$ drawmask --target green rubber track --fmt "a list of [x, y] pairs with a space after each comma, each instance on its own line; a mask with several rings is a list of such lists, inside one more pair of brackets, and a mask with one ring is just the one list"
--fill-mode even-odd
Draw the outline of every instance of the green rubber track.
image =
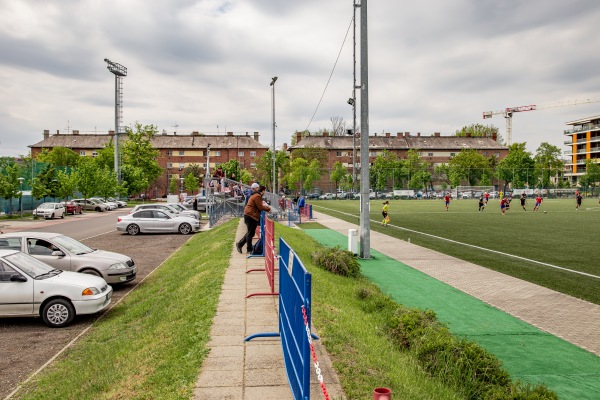
[[[560, 399], [580, 400], [585, 399], [600, 399], [600, 357], [593, 354], [557, 337], [542, 331], [516, 318], [398, 261], [371, 249], [372, 260], [359, 260], [362, 274], [380, 287], [382, 291], [399, 303], [407, 306], [433, 310], [440, 321], [445, 324], [455, 335], [464, 337], [477, 343], [496, 356], [514, 379], [534, 384], [542, 384], [557, 393]], [[331, 229], [306, 229], [305, 232], [324, 246], [347, 248], [347, 237]]]

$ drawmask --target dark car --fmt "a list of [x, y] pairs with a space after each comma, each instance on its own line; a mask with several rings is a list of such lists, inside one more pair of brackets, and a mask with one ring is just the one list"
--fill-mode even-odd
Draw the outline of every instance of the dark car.
[[305, 196], [309, 199], [319, 199], [319, 196], [321, 196], [317, 193], [312, 193]]
[[66, 211], [67, 214], [71, 214], [73, 215], [78, 214], [82, 214], [82, 206], [77, 203], [73, 201], [68, 201], [66, 202], [62, 202], [61, 204], [65, 207]]

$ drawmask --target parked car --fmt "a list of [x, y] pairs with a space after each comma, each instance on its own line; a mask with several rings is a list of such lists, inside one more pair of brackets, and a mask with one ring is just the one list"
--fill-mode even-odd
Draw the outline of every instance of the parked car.
[[103, 198], [98, 197], [95, 197], [90, 199], [90, 200], [94, 200], [99, 202], [105, 204], [108, 210], [114, 210], [119, 208], [118, 204], [116, 202], [112, 202], [107, 200]]
[[[207, 208], [207, 197], [202, 195], [197, 195], [195, 196], [187, 196], [183, 203], [182, 204], [185, 208], [189, 210], [193, 210], [193, 206], [194, 198], [197, 198], [197, 209], [200, 213], [200, 211], [206, 212]], [[168, 203], [171, 204], [173, 203]]]
[[103, 212], [108, 210], [107, 206], [104, 204], [96, 200], [90, 199], [73, 199], [73, 201], [82, 206], [83, 209], [89, 211], [94, 211]]
[[131, 213], [135, 212], [139, 210], [154, 209], [162, 210], [174, 216], [180, 215], [188, 216], [200, 220], [200, 214], [198, 211], [186, 209], [182, 211], [174, 207], [171, 204], [157, 203], [155, 204], [140, 204], [135, 206], [130, 212]]
[[107, 307], [110, 303], [113, 291], [106, 281], [100, 277], [59, 270], [52, 267], [26, 254], [15, 250], [3, 249], [0, 253], [0, 284], [3, 288], [0, 292], [0, 317], [35, 316], [40, 316], [48, 327], [64, 327], [70, 324], [77, 315], [92, 314], [100, 311]]
[[128, 202], [124, 201], [114, 198], [111, 197], [107, 198], [107, 200], [112, 202], [117, 203], [118, 207], [121, 208], [127, 207], [127, 203]]
[[193, 216], [194, 218], [201, 219], [201, 215], [199, 211], [191, 209], [189, 209], [185, 207], [179, 203], [167, 203], [167, 205], [177, 210], [180, 214]]
[[306, 196], [307, 199], [319, 199], [320, 196], [319, 193], [311, 193]]
[[142, 209], [135, 212], [122, 216], [118, 217], [118, 221], [116, 227], [118, 231], [129, 233], [131, 235], [136, 235], [139, 233], [151, 233], [155, 232], [166, 233], [175, 233], [188, 234], [192, 232], [196, 232], [200, 230], [200, 221], [192, 217], [181, 215], [174, 215], [162, 210], [156, 209]]
[[64, 207], [66, 211], [66, 214], [71, 214], [73, 215], [78, 214], [82, 214], [82, 206], [77, 203], [73, 201], [67, 201], [65, 202], [61, 202], [61, 203]]
[[65, 211], [65, 207], [60, 203], [54, 203], [49, 202], [40, 204], [37, 208], [33, 210], [33, 215], [40, 217], [43, 217], [47, 219], [53, 219], [59, 217], [64, 218]]
[[326, 193], [320, 196], [319, 195], [319, 199], [324, 200], [330, 200], [335, 198], [335, 195], [332, 193]]
[[110, 284], [115, 284], [129, 282], [136, 278], [137, 267], [131, 257], [118, 253], [90, 248], [84, 244], [70, 237], [58, 233], [40, 232], [14, 232], [0, 235], [0, 249], [8, 248], [21, 251], [53, 267], [61, 270], [85, 273], [100, 276]]

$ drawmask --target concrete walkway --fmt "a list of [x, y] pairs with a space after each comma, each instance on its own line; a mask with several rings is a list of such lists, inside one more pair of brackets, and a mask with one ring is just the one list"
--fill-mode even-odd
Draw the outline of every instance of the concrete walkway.
[[[478, 299], [542, 330], [565, 340], [588, 351], [600, 356], [600, 306], [592, 303], [569, 296], [456, 258], [397, 239], [375, 231], [371, 231], [371, 248], [403, 263]], [[349, 229], [360, 229], [357, 225], [320, 213], [313, 211], [313, 217], [322, 225], [347, 236]], [[392, 224], [388, 229], [394, 229]]]
[[[245, 254], [239, 254], [233, 245], [230, 266], [227, 270], [216, 314], [211, 330], [210, 353], [204, 362], [196, 384], [194, 399], [203, 400], [282, 400], [293, 398], [286, 376], [281, 343], [279, 338], [255, 338], [245, 343], [244, 338], [252, 334], [278, 332], [278, 296], [257, 296], [246, 298], [249, 294], [271, 292], [266, 274], [261, 271], [246, 273], [247, 269], [264, 268], [264, 258], [247, 258]], [[332, 367], [328, 356], [318, 340], [313, 340], [317, 356], [330, 398], [345, 399], [338, 379]], [[311, 399], [323, 399], [323, 395], [311, 364]], [[245, 224], [240, 220], [235, 238], [240, 238], [246, 230]], [[278, 276], [275, 275], [275, 290], [278, 291]], [[312, 331], [318, 334], [314, 326]]]

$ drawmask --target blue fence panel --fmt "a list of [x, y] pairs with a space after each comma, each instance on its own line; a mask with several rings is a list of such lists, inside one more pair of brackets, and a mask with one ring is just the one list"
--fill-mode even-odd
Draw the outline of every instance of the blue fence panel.
[[301, 261], [283, 239], [280, 237], [279, 250], [280, 254], [279, 261], [279, 327], [286, 372], [294, 399], [310, 399], [310, 373], [311, 357], [310, 346], [307, 339], [302, 307], [304, 306], [307, 314], [309, 327], [311, 319], [311, 274], [307, 272]]

